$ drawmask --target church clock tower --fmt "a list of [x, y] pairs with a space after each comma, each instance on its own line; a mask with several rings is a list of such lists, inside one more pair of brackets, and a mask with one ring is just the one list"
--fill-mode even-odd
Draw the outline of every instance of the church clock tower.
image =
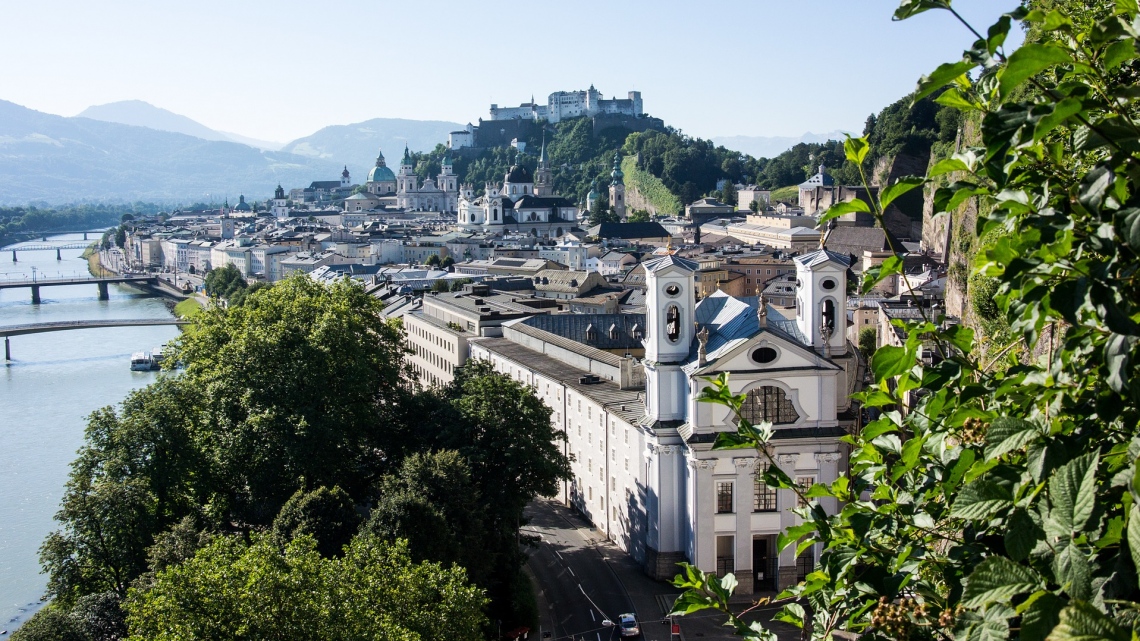
[[694, 336], [695, 300], [694, 276], [699, 266], [691, 261], [670, 255], [645, 262], [647, 294], [647, 334], [644, 340], [647, 394], [646, 403], [647, 418], [652, 421], [682, 420], [685, 416], [685, 404], [687, 397], [686, 376], [680, 367], [689, 355]]
[[620, 153], [615, 153], [613, 168], [611, 174], [611, 183], [609, 193], [610, 205], [623, 223], [626, 219], [626, 209], [625, 194], [624, 175], [620, 167]]

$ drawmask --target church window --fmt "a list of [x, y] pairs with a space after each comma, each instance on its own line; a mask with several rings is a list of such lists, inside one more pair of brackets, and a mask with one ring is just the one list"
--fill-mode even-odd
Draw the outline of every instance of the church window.
[[749, 391], [741, 410], [742, 417], [753, 424], [768, 422], [778, 425], [795, 423], [800, 418], [791, 400], [782, 388], [774, 386], [764, 386]]
[[821, 287], [825, 290], [829, 290], [827, 291], [833, 290], [836, 286], [835, 280], [831, 279], [826, 279], [821, 282]]
[[675, 305], [670, 305], [667, 311], [666, 318], [666, 333], [669, 340], [675, 342], [679, 340], [680, 334], [680, 327], [681, 321], [679, 308]]
[[834, 301], [830, 299], [826, 299], [823, 304], [823, 321], [829, 332], [835, 332], [835, 305]]
[[752, 360], [758, 363], [763, 364], [769, 363], [773, 361], [778, 357], [778, 353], [773, 348], [767, 347], [760, 347], [752, 352], [751, 356]]
[[717, 513], [733, 513], [733, 481], [719, 481], [716, 483], [717, 505]]
[[[795, 480], [796, 484], [800, 491], [802, 493], [806, 494], [809, 489], [815, 484], [815, 476], [797, 476]], [[806, 507], [808, 502], [798, 496], [797, 497], [797, 507]]]
[[764, 481], [760, 472], [755, 476], [754, 491], [753, 512], [772, 512], [777, 510], [777, 490], [768, 486]]

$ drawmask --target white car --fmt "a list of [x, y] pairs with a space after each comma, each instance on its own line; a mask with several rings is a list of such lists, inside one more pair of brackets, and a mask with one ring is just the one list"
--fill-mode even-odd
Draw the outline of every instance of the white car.
[[619, 616], [620, 637], [635, 637], [640, 636], [640, 629], [639, 624], [635, 615], [631, 613], [620, 614]]

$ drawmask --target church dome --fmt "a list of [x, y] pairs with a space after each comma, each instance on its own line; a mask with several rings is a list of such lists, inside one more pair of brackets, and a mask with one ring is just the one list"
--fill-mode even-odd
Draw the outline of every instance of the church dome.
[[368, 175], [367, 182], [395, 182], [396, 179], [394, 174], [391, 169], [386, 166], [376, 166], [371, 169]]
[[513, 165], [510, 169], [505, 182], [512, 183], [529, 183], [533, 182], [530, 172], [523, 165]]
[[252, 210], [249, 204], [247, 204], [244, 198], [244, 195], [239, 195], [239, 203], [235, 206], [234, 211], [240, 211], [247, 212]]

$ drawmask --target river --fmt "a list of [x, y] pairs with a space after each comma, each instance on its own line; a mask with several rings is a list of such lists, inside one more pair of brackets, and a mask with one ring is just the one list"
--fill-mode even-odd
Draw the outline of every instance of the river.
[[[165, 326], [76, 330], [11, 337], [12, 361], [3, 366], [0, 375], [0, 631], [3, 640], [37, 609], [46, 584], [46, 576], [40, 573], [37, 548], [56, 525], [52, 517], [57, 510], [71, 462], [82, 443], [86, 416], [102, 406], [118, 404], [130, 391], [155, 381], [156, 373], [129, 371], [131, 352], [150, 350], [178, 336], [178, 328]], [[72, 320], [167, 318], [171, 316], [163, 300], [124, 286], [111, 286], [109, 300], [99, 301], [94, 284], [41, 288], [41, 304], [33, 306], [29, 288], [0, 290], [0, 325]], [[62, 250], [62, 260], [57, 261], [54, 251], [21, 252], [13, 264], [10, 248], [0, 251], [0, 280], [29, 278], [51, 278], [87, 275], [86, 259], [80, 258], [81, 250]], [[48, 237], [49, 244], [82, 241], [82, 233]], [[44, 244], [39, 241], [14, 245]]]

